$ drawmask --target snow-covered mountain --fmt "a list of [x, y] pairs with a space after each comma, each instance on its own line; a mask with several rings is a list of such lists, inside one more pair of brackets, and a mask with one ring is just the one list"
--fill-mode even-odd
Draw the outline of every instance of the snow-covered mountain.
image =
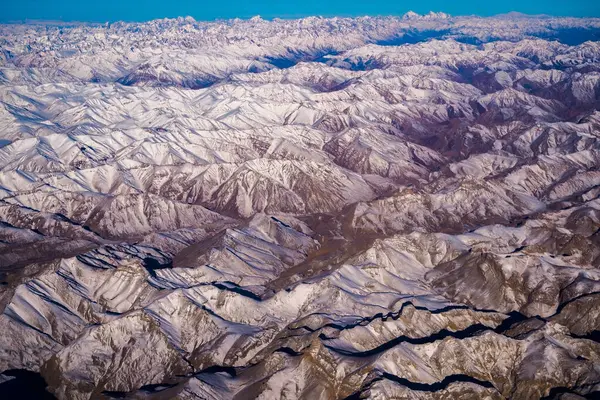
[[509, 14], [493, 18], [459, 17], [433, 13], [400, 17], [320, 18], [199, 22], [188, 17], [137, 23], [0, 25], [0, 393], [3, 397], [77, 399], [118, 398], [145, 399], [348, 399], [576, 399], [597, 397], [600, 387], [600, 20]]

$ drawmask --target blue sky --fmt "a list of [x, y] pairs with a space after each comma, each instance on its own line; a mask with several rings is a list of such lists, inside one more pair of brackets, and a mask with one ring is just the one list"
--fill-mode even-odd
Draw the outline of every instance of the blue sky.
[[101, 22], [122, 20], [129, 21], [143, 21], [156, 18], [184, 16], [190, 15], [198, 20], [209, 20], [238, 17], [245, 18], [260, 14], [263, 18], [292, 18], [312, 15], [331, 16], [400, 15], [409, 10], [421, 13], [431, 11], [442, 11], [455, 15], [475, 14], [484, 16], [513, 11], [535, 14], [582, 16], [600, 16], [600, 0], [470, 0], [466, 1], [438, 0], [411, 0], [403, 1], [367, 0], [217, 0], [30, 0], [0, 0], [0, 22], [30, 19]]

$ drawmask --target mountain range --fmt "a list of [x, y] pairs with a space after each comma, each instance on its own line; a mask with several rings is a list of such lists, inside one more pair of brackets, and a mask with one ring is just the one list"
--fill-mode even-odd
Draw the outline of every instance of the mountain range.
[[489, 18], [409, 13], [401, 17], [260, 19], [199, 22], [189, 17], [136, 23], [86, 24], [38, 23], [0, 25], [0, 393], [4, 398], [111, 399], [560, 399], [596, 398], [600, 393], [600, 20], [511, 14]]

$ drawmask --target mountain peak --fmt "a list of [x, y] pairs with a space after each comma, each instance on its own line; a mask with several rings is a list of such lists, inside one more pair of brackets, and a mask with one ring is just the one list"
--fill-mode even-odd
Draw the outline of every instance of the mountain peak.
[[421, 15], [412, 11], [407, 11], [402, 17], [403, 20], [412, 20], [421, 18]]

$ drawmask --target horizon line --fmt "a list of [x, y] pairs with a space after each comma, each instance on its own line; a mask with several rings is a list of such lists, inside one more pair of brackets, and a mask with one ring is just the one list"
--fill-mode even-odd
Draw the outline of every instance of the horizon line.
[[[197, 22], [215, 23], [222, 22], [262, 20], [270, 22], [280, 20], [300, 20], [310, 18], [330, 19], [339, 18], [344, 19], [377, 18], [401, 18], [406, 15], [414, 12], [410, 11], [400, 14], [374, 14], [352, 15], [284, 15], [272, 17], [263, 17], [259, 14], [249, 17], [216, 18], [212, 19], [198, 19], [190, 15], [183, 16], [155, 18], [144, 20], [117, 20], [95, 21], [78, 20], [44, 19], [27, 18], [22, 20], [18, 20], [0, 21], [0, 25], [56, 25], [65, 24], [82, 25], [86, 24], [91, 25], [101, 25], [121, 23], [147, 23], [155, 21], [187, 19], [190, 18]], [[430, 11], [424, 14], [414, 13], [422, 17], [433, 14], [444, 14], [451, 18], [474, 18], [491, 19], [500, 17], [509, 16], [536, 19], [561, 18], [588, 19], [600, 19], [600, 16], [589, 16], [557, 15], [545, 13], [541, 14], [530, 14], [517, 11], [512, 11], [490, 15], [466, 14], [452, 15], [442, 11]]]

